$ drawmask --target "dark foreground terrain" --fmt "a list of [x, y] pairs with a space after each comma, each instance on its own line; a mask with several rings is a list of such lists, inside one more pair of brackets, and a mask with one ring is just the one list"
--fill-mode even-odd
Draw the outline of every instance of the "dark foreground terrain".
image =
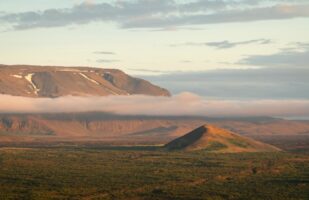
[[107, 147], [95, 148], [57, 147], [53, 148], [0, 148], [0, 199], [109, 199], [181, 199], [185, 200], [198, 199], [309, 199], [309, 154], [303, 153], [289, 153], [285, 152], [275, 153], [251, 153], [229, 154], [216, 154], [203, 151], [195, 152], [166, 152], [157, 147]]

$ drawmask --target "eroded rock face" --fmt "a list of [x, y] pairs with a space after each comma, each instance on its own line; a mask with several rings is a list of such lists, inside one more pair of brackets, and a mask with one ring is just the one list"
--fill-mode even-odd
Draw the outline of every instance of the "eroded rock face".
[[7, 116], [0, 116], [0, 133], [2, 134], [17, 135], [54, 135], [54, 134], [53, 130], [52, 130], [41, 121], [38, 119], [26, 116], [13, 116], [9, 115]]
[[57, 97], [70, 95], [75, 96], [96, 96], [119, 95], [128, 95], [141, 94], [155, 96], [170, 96], [169, 91], [154, 85], [147, 81], [132, 77], [119, 70], [111, 69], [88, 68], [74, 67], [25, 66], [14, 66], [0, 65], [0, 94], [5, 94], [17, 96], [34, 97]]

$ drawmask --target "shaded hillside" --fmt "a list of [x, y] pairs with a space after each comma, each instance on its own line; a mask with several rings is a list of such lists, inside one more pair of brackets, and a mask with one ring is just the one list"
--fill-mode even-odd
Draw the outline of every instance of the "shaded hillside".
[[176, 139], [165, 145], [165, 148], [169, 150], [182, 150], [189, 151], [200, 150], [204, 150], [212, 152], [222, 152], [226, 153], [243, 152], [266, 152], [279, 151], [279, 149], [273, 146], [256, 141], [239, 135], [231, 132], [227, 130], [223, 129], [210, 125], [205, 125], [196, 129], [181, 137]]
[[149, 82], [142, 79], [132, 77], [119, 70], [113, 69], [88, 68], [76, 67], [60, 67], [38, 66], [14, 66], [0, 65], [0, 94], [5, 94], [17, 96], [34, 97], [57, 97], [70, 95], [75, 96], [86, 96], [127, 95], [140, 94], [156, 96], [169, 96], [170, 94], [167, 90], [154, 85]]

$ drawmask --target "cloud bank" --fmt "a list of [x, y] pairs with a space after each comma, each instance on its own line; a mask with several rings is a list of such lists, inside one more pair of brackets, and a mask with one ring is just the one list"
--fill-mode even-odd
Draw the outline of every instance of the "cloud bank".
[[303, 17], [309, 17], [309, 6], [308, 1], [302, 0], [286, 1], [288, 0], [231, 0], [227, 1], [221, 0], [216, 1], [210, 0], [198, 0], [181, 3], [175, 0], [139, 0], [131, 1], [117, 1], [109, 3], [97, 3], [86, 1], [84, 3], [65, 9], [49, 9], [41, 11], [35, 11], [1, 14], [0, 19], [3, 23], [9, 24], [14, 30], [68, 26], [74, 24], [87, 24], [93, 22], [104, 22], [106, 23], [113, 22], [124, 28], [157, 28], [176, 27], [190, 25], [196, 25], [239, 22], [244, 22], [270, 20], [274, 20], [289, 19]]
[[285, 49], [277, 53], [270, 55], [252, 55], [240, 61], [239, 64], [250, 65], [269, 67], [289, 67], [293, 68], [304, 67], [309, 68], [309, 43], [297, 43], [293, 47]]
[[272, 99], [309, 99], [309, 67], [297, 67], [297, 65], [292, 65], [288, 67], [266, 67], [255, 69], [227, 69], [203, 71], [173, 72], [157, 75], [144, 75], [140, 77], [150, 81], [153, 83], [169, 89], [174, 94], [186, 91], [199, 94], [199, 95], [207, 97], [213, 97], [223, 99], [251, 99], [255, 100]]
[[137, 115], [186, 115], [219, 117], [228, 116], [263, 116], [302, 117], [309, 116], [309, 100], [268, 100], [246, 101], [205, 100], [201, 97], [191, 93], [182, 93], [172, 97], [131, 96], [119, 96], [97, 97], [75, 97], [69, 96], [52, 99], [48, 98], [29, 98], [4, 95], [0, 95], [0, 113], [52, 113], [75, 112], [100, 111], [111, 112], [116, 114]]

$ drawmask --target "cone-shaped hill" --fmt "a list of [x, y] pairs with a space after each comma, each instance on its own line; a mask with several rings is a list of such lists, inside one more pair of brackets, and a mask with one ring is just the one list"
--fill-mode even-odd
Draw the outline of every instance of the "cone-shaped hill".
[[280, 151], [280, 149], [276, 147], [245, 137], [239, 135], [231, 132], [227, 130], [216, 127], [212, 125], [204, 125], [179, 138], [176, 139], [165, 145], [166, 150], [181, 150], [190, 151], [199, 150], [203, 150], [211, 152], [233, 153], [242, 152], [269, 152]]

